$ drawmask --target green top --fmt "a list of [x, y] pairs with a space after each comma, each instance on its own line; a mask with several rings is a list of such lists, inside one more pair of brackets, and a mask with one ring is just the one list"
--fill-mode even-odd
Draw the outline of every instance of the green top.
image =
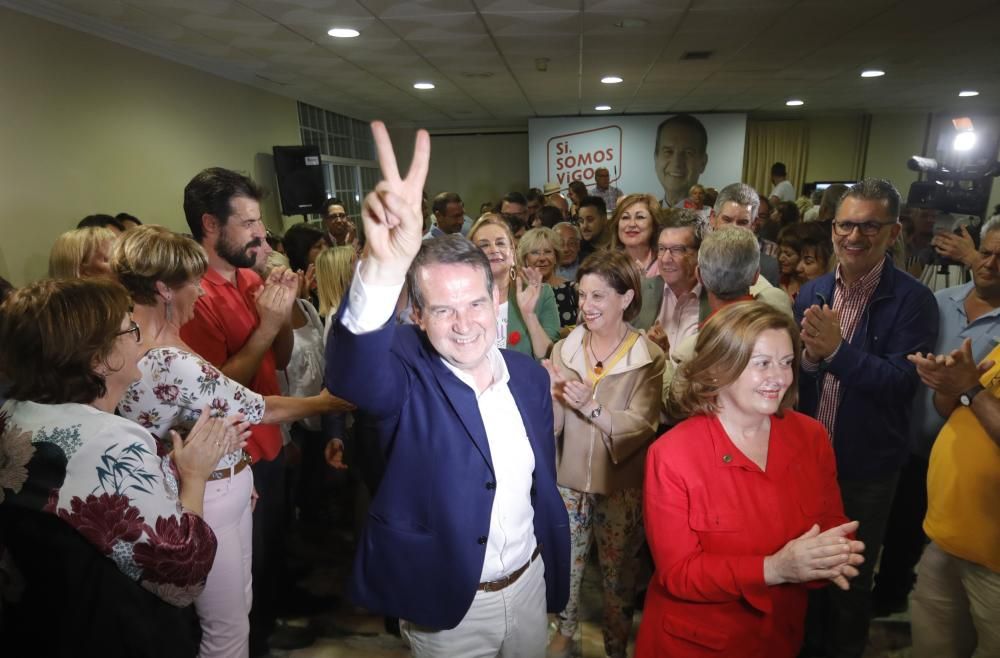
[[[515, 281], [511, 283], [508, 289], [508, 311], [507, 348], [534, 357], [530, 336], [527, 330], [516, 299], [516, 287], [519, 283]], [[553, 342], [559, 340], [559, 332], [560, 328], [559, 315], [554, 293], [550, 285], [543, 283], [535, 309], [535, 313], [545, 332]], [[511, 337], [517, 332], [519, 339], [512, 342]]]

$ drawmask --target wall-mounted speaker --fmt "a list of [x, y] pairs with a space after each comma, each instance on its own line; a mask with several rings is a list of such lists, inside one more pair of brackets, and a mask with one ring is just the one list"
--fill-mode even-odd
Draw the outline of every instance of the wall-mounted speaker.
[[327, 195], [318, 146], [273, 146], [274, 163], [280, 198], [282, 214], [287, 215], [301, 215], [318, 212]]

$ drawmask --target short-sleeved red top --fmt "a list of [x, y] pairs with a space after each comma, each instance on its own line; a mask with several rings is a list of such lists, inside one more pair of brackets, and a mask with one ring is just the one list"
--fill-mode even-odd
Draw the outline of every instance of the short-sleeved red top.
[[[216, 270], [209, 268], [202, 279], [202, 287], [205, 293], [195, 304], [194, 317], [181, 328], [181, 338], [197, 353], [220, 369], [227, 360], [240, 351], [259, 324], [253, 293], [264, 284], [262, 280], [252, 269], [236, 269], [236, 285], [222, 277]], [[275, 459], [282, 446], [282, 437], [278, 425], [262, 424], [252, 426], [250, 438], [246, 449], [254, 461]], [[249, 388], [262, 395], [280, 395], [273, 351], [269, 349], [265, 354]]]

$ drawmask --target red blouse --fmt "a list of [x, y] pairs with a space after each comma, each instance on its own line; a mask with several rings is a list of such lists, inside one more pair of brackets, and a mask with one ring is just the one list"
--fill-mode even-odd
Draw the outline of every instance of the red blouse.
[[772, 416], [766, 471], [762, 470], [734, 446], [716, 416], [696, 416], [683, 422], [656, 441], [648, 450], [644, 491], [644, 513], [647, 539], [657, 568], [648, 589], [635, 657], [724, 655], [746, 657], [795, 657], [801, 647], [808, 587], [823, 586], [825, 581], [805, 585], [799, 584], [765, 585], [762, 561], [817, 522], [823, 530], [846, 522], [837, 481], [834, 454], [826, 432], [820, 422], [789, 410], [780, 418]]

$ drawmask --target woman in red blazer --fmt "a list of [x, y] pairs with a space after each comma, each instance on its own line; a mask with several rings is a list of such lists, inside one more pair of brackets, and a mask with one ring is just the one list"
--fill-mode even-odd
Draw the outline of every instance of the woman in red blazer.
[[637, 642], [636, 657], [690, 656], [795, 657], [801, 647], [808, 589], [831, 581], [845, 589], [862, 561], [863, 544], [850, 538], [857, 525], [844, 517], [831, 444], [823, 425], [790, 409], [796, 397], [800, 347], [798, 332], [792, 319], [761, 302], [739, 302], [720, 309], [700, 330], [695, 357], [684, 366], [678, 403], [692, 416], [656, 441], [648, 451], [644, 489], [645, 529], [656, 567], [648, 592]]

